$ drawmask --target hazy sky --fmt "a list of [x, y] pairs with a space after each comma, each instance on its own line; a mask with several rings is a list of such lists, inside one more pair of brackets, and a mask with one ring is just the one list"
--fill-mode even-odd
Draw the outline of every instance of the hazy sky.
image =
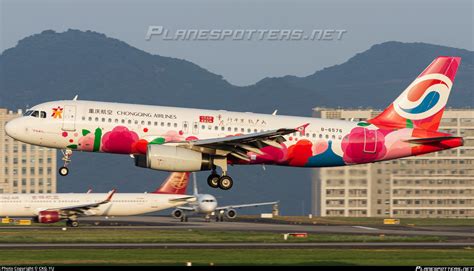
[[[239, 85], [252, 84], [265, 77], [288, 75], [306, 76], [322, 68], [343, 62], [356, 53], [367, 49], [374, 44], [391, 40], [410, 42], [418, 41], [474, 50], [473, 1], [441, 1], [437, 0], [415, 1], [402, 0], [384, 1], [343, 1], [339, 0], [317, 1], [226, 1], [222, 0], [208, 1], [142, 1], [52, 0], [44, 1], [1, 0], [0, 51], [14, 46], [22, 38], [49, 29], [63, 32], [69, 28], [96, 31], [124, 41], [140, 49], [156, 54], [189, 60], [213, 72], [224, 76], [229, 82]], [[159, 38], [146, 41], [145, 34], [149, 25], [161, 25], [173, 31], [177, 29], [301, 29], [309, 32], [313, 29], [343, 29], [347, 30], [341, 41], [181, 41], [165, 41]]]

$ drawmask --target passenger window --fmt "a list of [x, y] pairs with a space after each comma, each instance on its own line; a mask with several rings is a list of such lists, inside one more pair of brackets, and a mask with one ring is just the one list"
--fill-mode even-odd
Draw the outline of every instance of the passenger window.
[[145, 121], [141, 121], [141, 125], [144, 125], [145, 123]]
[[174, 125], [175, 129], [177, 127], [177, 123], [174, 123], [173, 127]]
[[105, 122], [105, 118], [102, 118], [102, 122]]
[[138, 120], [135, 120], [134, 124], [135, 122], [136, 126], [138, 124]]
[[171, 123], [168, 122], [167, 125], [167, 127], [171, 127]]
[[91, 121], [92, 121], [92, 117], [88, 117], [88, 120]]
[[128, 123], [129, 124], [133, 123], [132, 122], [129, 118]]
[[98, 122], [99, 120], [98, 116], [97, 118], [96, 116], [95, 121]]

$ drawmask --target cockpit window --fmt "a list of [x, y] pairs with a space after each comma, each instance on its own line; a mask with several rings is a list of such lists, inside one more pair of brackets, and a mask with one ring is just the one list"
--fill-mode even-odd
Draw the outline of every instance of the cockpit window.
[[23, 116], [29, 116], [34, 112], [31, 110], [29, 110], [25, 112]]
[[46, 118], [46, 112], [44, 111], [39, 111], [36, 110], [32, 111], [27, 111], [25, 114], [25, 116], [30, 116], [40, 118]]

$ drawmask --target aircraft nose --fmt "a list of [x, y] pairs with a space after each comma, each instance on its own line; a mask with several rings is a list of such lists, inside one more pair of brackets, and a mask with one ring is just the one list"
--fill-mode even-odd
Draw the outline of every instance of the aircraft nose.
[[19, 138], [18, 137], [18, 124], [17, 126], [18, 121], [17, 119], [13, 119], [13, 120], [8, 121], [5, 126], [5, 131], [7, 135], [15, 139]]
[[12, 137], [12, 134], [13, 130], [11, 122], [13, 121], [8, 121], [5, 126], [5, 131], [8, 136]]

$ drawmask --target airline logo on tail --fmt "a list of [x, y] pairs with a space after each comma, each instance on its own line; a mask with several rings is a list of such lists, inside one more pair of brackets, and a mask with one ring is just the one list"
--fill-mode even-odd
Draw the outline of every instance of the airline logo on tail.
[[395, 101], [378, 116], [368, 121], [374, 125], [395, 128], [415, 128], [427, 130], [437, 130], [453, 84], [456, 73], [461, 61], [461, 57], [449, 57], [443, 56], [437, 58], [411, 83]]
[[174, 172], [169, 175], [169, 176], [161, 186], [155, 191], [152, 193], [167, 194], [185, 194], [189, 179], [189, 173], [187, 172]]
[[444, 108], [447, 102], [452, 85], [452, 81], [446, 76], [442, 74], [430, 74], [417, 78], [394, 102], [394, 110], [401, 116], [407, 119], [416, 120], [424, 119], [430, 117]]

